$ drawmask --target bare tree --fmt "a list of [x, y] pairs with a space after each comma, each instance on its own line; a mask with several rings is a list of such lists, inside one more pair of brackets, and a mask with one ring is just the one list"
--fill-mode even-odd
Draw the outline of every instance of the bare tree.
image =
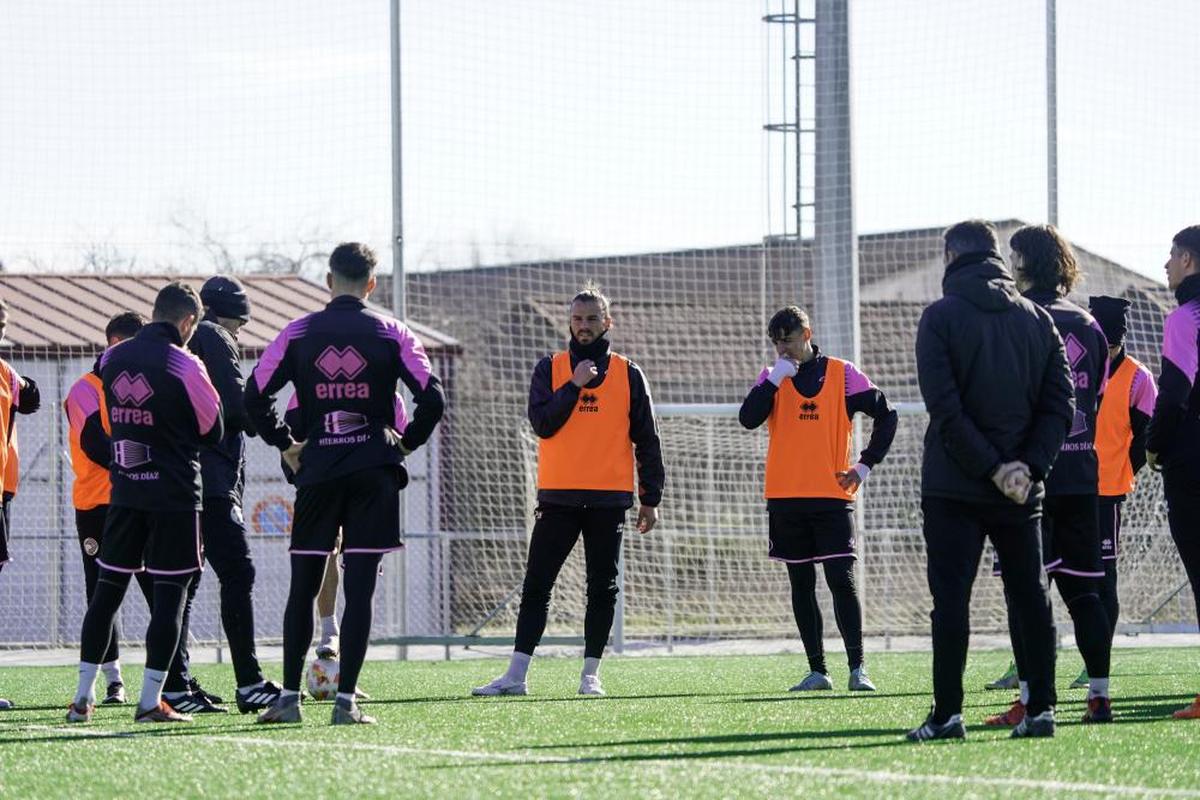
[[81, 261], [84, 272], [100, 274], [125, 273], [136, 271], [137, 256], [125, 256], [118, 246], [110, 242], [101, 242], [97, 241], [89, 244], [83, 248]]

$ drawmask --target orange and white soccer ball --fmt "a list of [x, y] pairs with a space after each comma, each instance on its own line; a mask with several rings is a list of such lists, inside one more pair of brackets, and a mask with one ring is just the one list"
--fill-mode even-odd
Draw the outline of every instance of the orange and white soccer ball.
[[340, 662], [336, 660], [319, 658], [312, 661], [307, 671], [306, 686], [309, 694], [316, 700], [331, 700], [336, 697], [340, 675]]

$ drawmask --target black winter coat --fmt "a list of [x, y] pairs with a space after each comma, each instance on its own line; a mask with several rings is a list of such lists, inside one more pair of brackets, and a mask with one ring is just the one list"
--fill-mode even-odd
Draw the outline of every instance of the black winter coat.
[[943, 281], [943, 297], [926, 308], [919, 325], [916, 347], [919, 386], [929, 414], [922, 468], [922, 494], [971, 502], [1008, 503], [989, 478], [1001, 463], [1019, 459], [1028, 464], [1037, 483], [1028, 498], [1031, 505], [1044, 497], [1042, 481], [1050, 470], [1068, 432], [1074, 413], [1074, 397], [1063, 343], [1048, 312], [1020, 295], [1002, 259], [994, 252], [963, 254], [947, 267]]

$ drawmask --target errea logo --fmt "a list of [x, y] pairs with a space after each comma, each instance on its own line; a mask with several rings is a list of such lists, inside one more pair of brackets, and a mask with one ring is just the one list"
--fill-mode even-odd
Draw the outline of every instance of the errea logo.
[[801, 420], [819, 420], [818, 404], [812, 401], [805, 401], [800, 404], [801, 413], [797, 417]]
[[599, 411], [598, 400], [598, 396], [589, 392], [585, 392], [580, 395], [577, 410], [581, 413], [596, 413]]

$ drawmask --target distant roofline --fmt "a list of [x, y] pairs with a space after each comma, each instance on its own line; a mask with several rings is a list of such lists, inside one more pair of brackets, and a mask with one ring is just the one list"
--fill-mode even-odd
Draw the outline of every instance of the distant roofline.
[[[703, 247], [594, 256], [568, 257], [506, 263], [409, 271], [406, 277], [419, 279], [426, 275], [463, 274], [486, 271], [490, 274], [500, 274], [505, 270], [531, 269], [560, 267], [570, 264], [608, 264], [658, 258], [674, 258], [754, 250], [763, 246], [774, 247], [795, 243], [793, 239]], [[878, 231], [858, 235], [861, 243], [870, 243], [887, 239], [917, 239], [941, 235], [948, 225]], [[1123, 270], [1149, 281], [1154, 279], [1072, 242], [1075, 251], [1112, 268]], [[992, 225], [1001, 230], [1029, 224], [1017, 217], [998, 220], [988, 220]], [[800, 241], [803, 247], [811, 246], [813, 239], [807, 238]], [[380, 276], [391, 280], [393, 273], [385, 273]]]

